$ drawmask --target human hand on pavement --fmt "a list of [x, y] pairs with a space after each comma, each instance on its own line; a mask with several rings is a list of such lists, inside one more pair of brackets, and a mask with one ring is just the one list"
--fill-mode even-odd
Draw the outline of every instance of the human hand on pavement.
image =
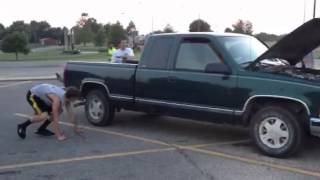
[[82, 128], [76, 127], [74, 129], [74, 133], [79, 134], [84, 132]]
[[56, 138], [60, 141], [66, 140], [67, 139], [65, 135], [61, 134], [63, 135], [61, 135]]

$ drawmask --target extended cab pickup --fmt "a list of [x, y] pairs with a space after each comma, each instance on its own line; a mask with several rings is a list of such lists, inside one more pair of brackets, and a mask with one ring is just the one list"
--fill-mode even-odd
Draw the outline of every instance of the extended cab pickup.
[[[262, 152], [270, 156], [281, 157], [292, 155], [302, 146], [304, 134], [320, 135], [320, 74], [318, 70], [305, 68], [302, 58], [318, 46], [320, 41], [320, 19], [315, 19], [306, 23], [282, 39], [269, 49], [257, 39], [251, 36], [228, 33], [179, 33], [155, 35], [149, 37], [138, 64], [131, 63], [73, 62], [67, 63], [64, 75], [65, 86], [75, 86], [80, 89], [85, 100], [85, 111], [88, 121], [95, 125], [108, 125], [112, 122], [115, 112], [124, 109], [145, 112], [160, 115], [167, 115], [214, 122], [223, 122], [249, 126], [253, 141]], [[295, 65], [302, 64], [300, 68]]]

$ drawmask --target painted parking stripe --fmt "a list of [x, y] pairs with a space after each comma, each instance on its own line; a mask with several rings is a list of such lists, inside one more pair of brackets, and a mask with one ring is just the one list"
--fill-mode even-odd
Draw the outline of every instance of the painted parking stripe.
[[[109, 130], [102, 129], [98, 128], [94, 128], [92, 127], [79, 125], [79, 127], [84, 129], [93, 131], [98, 132], [106, 133], [107, 134], [114, 135], [122, 137], [131, 138], [129, 139], [134, 139], [150, 143], [161, 145], [169, 146], [171, 145], [165, 142], [142, 137], [131, 135], [126, 134], [113, 131]], [[68, 126], [74, 126], [70, 123], [64, 122], [59, 122], [60, 124]]]
[[276, 164], [263, 161], [259, 160], [252, 159], [239, 156], [233, 155], [228, 154], [215, 151], [201, 149], [185, 146], [180, 146], [181, 149], [186, 149], [191, 151], [200, 153], [216, 157], [218, 157], [226, 159], [238, 161], [249, 164], [264, 166], [269, 167], [280, 170], [294, 173], [301, 174], [309, 176], [319, 177], [320, 179], [320, 172], [318, 172], [292, 167]]
[[[231, 155], [224, 153], [219, 152], [200, 149], [198, 148], [213, 145], [222, 145], [233, 144], [242, 143], [250, 141], [251, 140], [244, 140], [234, 141], [215, 143], [202, 144], [194, 145], [189, 145], [183, 146], [176, 144], [170, 144], [156, 140], [149, 139], [141, 137], [124, 134], [107, 130], [101, 130], [97, 128], [89, 127], [85, 126], [81, 126], [82, 128], [99, 132], [116, 135], [121, 135], [119, 136], [140, 140], [147, 142], [170, 146], [175, 149], [178, 149], [176, 148], [187, 150], [204, 154], [211, 156], [216, 157], [238, 161], [245, 163], [250, 164], [265, 166], [284, 171], [287, 171], [295, 173], [300, 174], [311, 176], [320, 177], [320, 173], [309, 170], [299, 169], [301, 168], [290, 167], [282, 165], [266, 162], [264, 161], [247, 158], [235, 155]], [[69, 126], [73, 126], [69, 123], [64, 122], [60, 124], [63, 124]]]
[[[249, 164], [264, 166], [284, 171], [311, 176], [318, 177], [320, 178], [320, 172], [310, 171], [312, 170], [306, 170], [298, 168], [281, 165], [263, 161], [249, 158], [242, 157], [240, 156], [223, 153], [216, 151], [212, 151], [201, 149], [199, 149], [199, 145], [201, 147], [209, 145], [210, 144], [193, 145], [187, 146], [183, 146], [175, 144], [169, 144], [161, 141], [130, 135], [107, 130], [100, 129], [86, 126], [78, 126], [82, 128], [93, 131], [98, 132], [124, 137], [132, 139], [140, 140], [146, 142], [163, 145], [170, 146], [170, 148], [149, 150], [153, 152], [170, 151], [178, 149], [177, 148], [205, 154], [210, 156], [233, 160]], [[66, 163], [62, 160], [57, 160], [60, 162], [43, 161], [37, 162], [33, 162], [36, 163], [43, 163], [48, 162], [45, 164], [49, 164]], [[15, 165], [16, 168], [21, 167], [28, 167], [28, 166], [24, 164], [28, 164], [30, 167], [33, 163], [25, 163], [23, 164], [19, 164]], [[88, 158], [84, 157], [80, 160], [90, 160], [91, 157], [95, 157], [97, 156], [87, 156]], [[72, 124], [64, 122], [59, 123], [68, 126], [72, 126]], [[76, 158], [70, 158], [70, 162], [75, 161], [80, 161]], [[146, 149], [145, 151], [140, 151], [136, 154], [148, 153]], [[109, 153], [109, 155], [100, 155], [103, 157], [108, 156], [104, 158], [111, 158]], [[26, 117], [29, 115], [20, 114]], [[1, 168], [6, 166], [0, 166], [0, 170], [2, 170]], [[124, 154], [122, 153], [114, 153], [117, 154]], [[6, 169], [12, 169], [13, 167]], [[20, 113], [15, 113], [16, 115]], [[114, 157], [119, 157], [117, 156], [115, 155]], [[209, 143], [212, 144], [214, 143]], [[130, 155], [132, 154], [127, 154]]]
[[33, 81], [22, 81], [20, 82], [12, 83], [4, 85], [0, 85], [0, 88], [4, 88], [18, 85], [30, 83]]
[[19, 113], [15, 113], [12, 115], [20, 117], [27, 119], [31, 119], [32, 117], [32, 116], [25, 114]]
[[162, 148], [158, 149], [153, 149], [137, 151], [125, 152], [119, 153], [115, 153], [99, 155], [85, 156], [82, 157], [66, 158], [54, 160], [45, 161], [41, 161], [26, 163], [17, 164], [7, 165], [0, 166], [0, 171], [4, 170], [20, 168], [31, 167], [47, 165], [62, 164], [74, 162], [84, 161], [91, 160], [98, 160], [112, 158], [118, 157], [122, 157], [136, 155], [152, 153], [156, 153], [160, 152], [171, 151], [175, 149], [173, 148]]
[[[168, 143], [156, 140], [145, 138], [140, 137], [126, 134], [121, 133], [103, 129], [91, 127], [87, 126], [79, 125], [79, 127], [84, 129], [107, 134], [115, 135], [132, 139], [134, 139], [146, 142], [162, 145], [168, 146], [172, 146], [176, 147], [181, 146], [178, 144], [168, 144]], [[185, 146], [196, 148], [211, 146], [216, 145], [223, 145], [236, 144], [248, 142], [251, 140], [247, 139], [246, 139], [244, 140], [229, 141], [221, 142], [209, 143], [203, 144], [187, 145]], [[20, 113], [14, 113], [15, 116], [23, 117], [24, 118], [29, 119], [32, 117], [28, 115]], [[74, 126], [70, 123], [64, 122], [59, 122], [60, 124], [68, 126]]]

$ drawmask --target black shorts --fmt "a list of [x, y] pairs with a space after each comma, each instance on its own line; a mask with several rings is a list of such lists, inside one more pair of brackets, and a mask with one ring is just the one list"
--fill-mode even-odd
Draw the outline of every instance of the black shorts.
[[51, 114], [52, 110], [52, 106], [47, 105], [45, 102], [38, 97], [34, 95], [29, 91], [28, 91], [26, 95], [26, 98], [28, 102], [34, 110], [35, 112], [35, 114], [40, 114], [44, 112], [48, 112], [46, 113]]

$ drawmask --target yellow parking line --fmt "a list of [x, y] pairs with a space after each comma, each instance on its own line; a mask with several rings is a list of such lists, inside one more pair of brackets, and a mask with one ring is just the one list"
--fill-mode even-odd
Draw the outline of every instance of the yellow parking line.
[[[181, 145], [176, 144], [169, 144], [165, 142], [151, 139], [141, 137], [132, 135], [125, 134], [108, 130], [86, 126], [78, 126], [81, 128], [97, 132], [99, 132], [114, 135], [115, 135], [132, 139], [134, 139], [146, 142], [151, 143], [168, 146], [172, 146], [177, 147]], [[230, 141], [224, 142], [210, 143], [204, 144], [186, 145], [185, 146], [197, 148], [215, 145], [221, 145], [236, 144], [240, 143], [247, 142], [250, 140], [248, 139], [244, 140]], [[59, 122], [60, 124], [68, 126], [74, 126], [70, 123], [64, 122]], [[16, 115], [22, 116], [22, 114], [16, 113]], [[25, 116], [23, 117], [28, 117], [26, 116]]]
[[[300, 174], [311, 176], [320, 177], [320, 173], [308, 170], [292, 167], [271, 163], [259, 160], [252, 159], [234, 155], [230, 155], [228, 154], [215, 151], [204, 150], [198, 148], [213, 145], [220, 145], [231, 144], [247, 142], [250, 140], [228, 141], [230, 142], [212, 143], [204, 144], [192, 145], [188, 145], [184, 146], [175, 144], [169, 144], [161, 141], [149, 139], [141, 137], [129, 135], [121, 133], [105, 130], [100, 129], [86, 126], [80, 126], [83, 128], [89, 130], [120, 136], [133, 139], [140, 140], [146, 142], [170, 146], [173, 148], [168, 148], [173, 150], [177, 148], [187, 150], [204, 154], [217, 157], [238, 161], [250, 164], [259, 165], [270, 167], [276, 169], [295, 173]], [[69, 123], [62, 122], [60, 123], [68, 126], [72, 125]]]
[[[145, 138], [137, 136], [125, 134], [108, 130], [97, 128], [87, 126], [83, 126], [81, 125], [78, 127], [85, 129], [97, 132], [100, 132], [112, 135], [121, 136], [119, 137], [124, 137], [132, 139], [134, 139], [150, 143], [152, 143], [160, 145], [170, 146], [169, 144], [161, 141]], [[64, 122], [58, 122], [61, 124], [68, 126], [74, 126], [70, 123]]]
[[293, 167], [285, 166], [277, 164], [267, 162], [259, 160], [252, 159], [228, 154], [215, 151], [212, 151], [201, 149], [185, 146], [179, 146], [179, 148], [184, 149], [190, 150], [191, 151], [200, 153], [216, 157], [239, 161], [245, 163], [257, 165], [265, 166], [280, 170], [286, 171], [294, 173], [300, 174], [317, 177], [320, 177], [320, 172], [311, 171]]
[[121, 157], [135, 155], [151, 153], [155, 153], [159, 152], [170, 151], [174, 150], [174, 148], [161, 148], [159, 149], [151, 149], [147, 150], [135, 151], [119, 153], [106, 154], [100, 155], [86, 156], [80, 157], [68, 158], [53, 160], [45, 161], [41, 161], [26, 163], [17, 164], [7, 165], [0, 166], [0, 171], [3, 170], [14, 169], [18, 168], [31, 167], [47, 165], [60, 164], [75, 162], [81, 161], [92, 160], [109, 159], [107, 158]]

